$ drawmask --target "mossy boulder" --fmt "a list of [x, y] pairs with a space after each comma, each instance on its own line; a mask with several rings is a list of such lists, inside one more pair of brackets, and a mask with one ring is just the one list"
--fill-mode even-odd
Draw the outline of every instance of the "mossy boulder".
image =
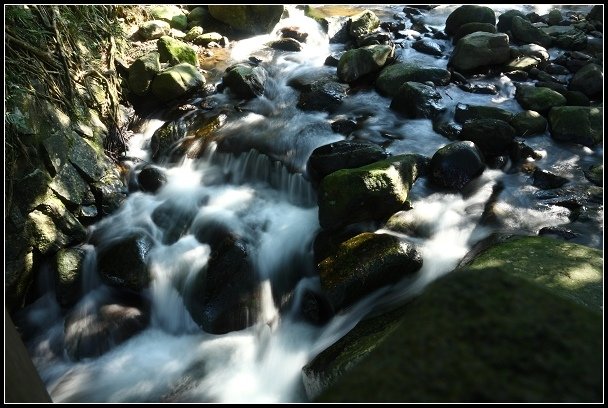
[[597, 107], [564, 106], [551, 109], [548, 116], [550, 132], [552, 137], [558, 141], [575, 143], [590, 147], [597, 145], [603, 141], [603, 120], [602, 109]]
[[591, 99], [601, 96], [603, 83], [603, 70], [601, 66], [592, 63], [586, 65], [575, 73], [569, 84], [568, 89], [572, 91], [577, 91], [581, 92]]
[[[455, 271], [431, 284], [417, 299], [402, 308], [401, 322], [386, 335], [376, 334], [383, 341], [317, 398], [315, 402], [393, 402], [424, 403], [583, 402], [601, 402], [603, 397], [603, 345], [602, 314], [555, 295], [544, 287], [499, 268], [488, 267]], [[375, 333], [371, 332], [340, 346], [341, 349], [353, 349], [353, 359], [373, 347]], [[538, 262], [532, 257], [526, 268], [541, 272]], [[508, 260], [516, 260], [520, 255], [511, 252]], [[502, 266], [506, 258], [497, 258]], [[321, 361], [323, 353], [316, 358]]]
[[594, 165], [589, 167], [589, 168], [584, 170], [584, 174], [586, 178], [594, 184], [601, 187], [603, 186], [603, 164], [597, 164], [599, 165]]
[[422, 257], [413, 244], [402, 241], [393, 235], [385, 234], [363, 233], [352, 238], [340, 244], [337, 252], [318, 263], [318, 269], [322, 289], [331, 304], [336, 311], [350, 305], [376, 290], [387, 285], [395, 283], [419, 270], [422, 266]]
[[170, 23], [160, 20], [152, 20], [144, 22], [139, 28], [138, 33], [139, 37], [145, 41], [147, 41], [160, 38], [165, 35], [168, 35], [171, 29]]
[[474, 270], [483, 270], [487, 268], [496, 268], [509, 274], [533, 283], [560, 296], [599, 312], [602, 308], [603, 289], [603, 255], [601, 250], [581, 245], [545, 237], [531, 236], [514, 236], [484, 250], [462, 265]]
[[387, 158], [388, 154], [383, 148], [373, 143], [348, 140], [343, 140], [336, 142], [321, 146], [315, 149], [311, 154], [307, 163], [307, 171], [309, 175], [313, 180], [318, 181], [322, 179], [326, 176], [338, 170], [361, 167]]
[[301, 92], [298, 102], [297, 107], [302, 110], [309, 111], [321, 111], [334, 112], [339, 108], [343, 100], [347, 95], [348, 85], [334, 81], [328, 80], [319, 80], [312, 83], [309, 90]]
[[460, 27], [468, 23], [485, 23], [495, 25], [496, 23], [496, 18], [494, 10], [486, 6], [470, 5], [464, 5], [455, 9], [446, 19], [445, 30], [446, 34], [451, 36], [455, 35]]
[[167, 36], [163, 36], [157, 41], [157, 46], [160, 58], [160, 62], [167, 62], [171, 65], [177, 65], [183, 63], [187, 63], [194, 66], [198, 66], [198, 59], [195, 50], [189, 45], [177, 39]]
[[179, 30], [184, 31], [187, 29], [188, 18], [184, 12], [181, 8], [175, 5], [159, 5], [151, 7], [149, 11], [151, 16], [156, 20], [160, 20], [165, 21], [169, 23], [171, 27]]
[[183, 96], [199, 88], [206, 83], [205, 78], [196, 67], [188, 63], [181, 63], [160, 72], [156, 76], [152, 82], [151, 87], [152, 94], [162, 102], [166, 102]]
[[525, 44], [537, 44], [545, 48], [551, 47], [553, 41], [552, 37], [539, 28], [534, 26], [531, 22], [519, 16], [514, 16], [511, 21], [511, 31], [514, 41]]
[[506, 34], [500, 33], [495, 34], [482, 32], [476, 32], [463, 37], [458, 41], [450, 59], [449, 63], [455, 70], [464, 72], [471, 71], [484, 67], [506, 63], [510, 58], [509, 38]]
[[196, 38], [204, 33], [204, 29], [200, 26], [192, 26], [186, 33], [186, 34], [183, 39], [184, 41], [191, 42]]
[[498, 18], [497, 27], [497, 31], [505, 33], [511, 31], [512, 23], [515, 16], [526, 19], [527, 18], [525, 14], [519, 10], [511, 9], [501, 14]]
[[479, 32], [496, 33], [496, 28], [495, 24], [490, 23], [470, 22], [472, 23], [467, 23], [460, 26], [454, 35], [452, 42], [456, 44], [459, 39], [467, 35], [475, 32]]
[[537, 111], [527, 110], [526, 111], [515, 114], [509, 122], [509, 124], [516, 130], [516, 136], [523, 136], [521, 137], [543, 134], [547, 128], [547, 120], [541, 115]]
[[160, 66], [159, 53], [155, 52], [152, 52], [134, 61], [132, 65], [129, 68], [128, 80], [129, 90], [138, 95], [142, 95], [147, 92], [153, 79], [160, 70]]
[[56, 288], [56, 294], [58, 302], [61, 306], [66, 307], [74, 305], [82, 293], [82, 281], [83, 265], [86, 254], [84, 249], [76, 247], [77, 248], [68, 248], [62, 249], [55, 255], [55, 265], [57, 273]]
[[394, 97], [397, 93], [400, 86], [409, 81], [423, 83], [430, 81], [439, 86], [443, 86], [449, 83], [451, 76], [450, 72], [446, 69], [428, 66], [423, 66], [409, 62], [389, 65], [384, 67], [378, 76], [375, 83], [376, 89], [385, 96]]
[[223, 84], [239, 97], [249, 99], [259, 96], [263, 94], [267, 76], [266, 70], [262, 67], [244, 63], [238, 63], [227, 68], [222, 78]]
[[365, 75], [377, 72], [386, 64], [388, 60], [393, 54], [393, 48], [386, 45], [373, 45], [350, 50], [344, 53], [340, 58], [337, 69], [337, 76], [341, 81], [349, 83], [356, 81]]
[[325, 177], [319, 187], [318, 199], [320, 224], [323, 228], [334, 229], [354, 222], [378, 219], [389, 216], [402, 208], [406, 202], [410, 188], [419, 175], [425, 171], [428, 159], [419, 155], [407, 154], [392, 157], [386, 160], [376, 162], [359, 168], [339, 170]]
[[271, 32], [274, 27], [279, 21], [284, 11], [284, 5], [209, 5], [208, 8], [210, 14], [216, 19], [228, 25], [237, 30], [250, 34], [266, 34]]
[[362, 12], [352, 16], [350, 18], [349, 32], [350, 36], [356, 39], [360, 39], [370, 34], [379, 26], [380, 22], [379, 18], [377, 17], [375, 13], [369, 10], [366, 10]]
[[224, 37], [219, 33], [215, 32], [209, 32], [196, 36], [192, 41], [194, 44], [206, 47], [211, 43], [213, 42], [218, 43], [218, 44], [222, 42]]
[[525, 85], [519, 85], [516, 89], [515, 98], [522, 107], [527, 110], [532, 110], [543, 114], [547, 114], [551, 108], [561, 106], [566, 104], [566, 98], [558, 92], [548, 88]]

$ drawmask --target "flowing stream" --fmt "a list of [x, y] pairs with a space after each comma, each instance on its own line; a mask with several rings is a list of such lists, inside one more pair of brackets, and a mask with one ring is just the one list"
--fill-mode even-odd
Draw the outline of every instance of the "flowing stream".
[[[242, 103], [225, 92], [208, 96], [205, 102], [220, 106], [239, 106], [241, 112], [217, 131], [217, 138], [239, 147], [239, 152], [224, 151], [213, 141], [198, 155], [160, 164], [166, 169], [167, 182], [156, 194], [133, 191], [118, 211], [90, 228], [98, 247], [140, 229], [153, 238], [153, 246], [146, 259], [153, 280], [142, 296], [150, 300], [150, 322], [144, 330], [97, 357], [71, 360], [63, 347], [65, 317], [55, 299], [52, 283], [48, 282], [48, 293], [29, 307], [26, 316], [32, 331], [29, 350], [54, 402], [307, 402], [300, 371], [314, 356], [342, 336], [372, 310], [416, 296], [429, 283], [453, 269], [474, 244], [494, 231], [478, 224], [485, 205], [497, 183], [504, 185], [495, 206], [503, 230], [536, 235], [540, 228], [569, 224], [570, 209], [540, 203], [527, 173], [487, 169], [464, 194], [437, 192], [424, 177], [416, 181], [409, 195], [414, 208], [406, 213], [418, 233], [411, 236], [374, 226], [374, 231], [393, 234], [417, 245], [425, 263], [415, 279], [378, 290], [321, 325], [314, 325], [302, 319], [298, 312], [301, 295], [306, 289], [320, 291], [320, 283], [314, 272], [313, 241], [320, 230], [315, 190], [306, 177], [306, 161], [315, 148], [345, 138], [331, 129], [330, 123], [338, 118], [366, 118], [358, 131], [361, 138], [379, 139], [384, 134], [399, 135], [384, 142], [389, 154], [419, 153], [429, 157], [450, 141], [433, 131], [430, 119], [409, 120], [389, 109], [390, 100], [368, 88], [349, 95], [336, 113], [302, 111], [296, 107], [299, 93], [287, 84], [289, 80], [313, 71], [335, 74], [335, 68], [324, 66], [326, 56], [345, 47], [341, 44], [331, 44], [319, 25], [291, 5], [288, 14], [270, 34], [235, 42], [231, 47], [231, 59], [238, 62], [255, 55], [269, 74], [264, 95]], [[220, 222], [245, 239], [255, 270], [262, 282], [260, 315], [250, 328], [219, 335], [209, 334], [199, 328], [185, 306], [180, 289], [192, 282], [209, 261], [211, 247], [195, 238], [196, 232], [210, 222]], [[547, 133], [524, 141], [543, 156], [536, 164], [570, 180], [573, 186], [587, 183], [580, 170], [603, 158], [603, 149], [556, 144]], [[498, 86], [498, 96], [467, 93], [452, 85], [437, 88], [450, 111], [459, 103], [499, 106], [516, 113], [523, 110], [513, 98], [514, 85], [506, 76], [485, 80]], [[83, 246], [87, 252], [83, 280], [84, 297], [70, 312], [86, 321], [87, 313], [111, 296], [96, 272], [96, 247], [93, 243]], [[152, 214], [161, 204], [177, 214], [192, 210], [196, 214], [189, 229], [175, 242], [167, 243], [166, 232], [152, 221]], [[129, 153], [133, 175], [150, 159], [150, 138], [165, 121], [150, 118], [130, 141]], [[300, 53], [278, 51], [265, 47], [280, 27], [295, 26], [310, 34]], [[603, 210], [593, 213], [594, 221], [578, 224], [579, 242], [601, 249]], [[409, 47], [397, 48], [398, 58], [446, 68], [447, 57], [439, 58], [419, 53]], [[441, 6], [424, 14], [427, 24], [442, 30], [447, 16], [457, 6]], [[403, 5], [370, 6], [383, 20], [401, 12]], [[497, 14], [514, 6], [496, 6]], [[190, 102], [198, 107], [200, 98]]]

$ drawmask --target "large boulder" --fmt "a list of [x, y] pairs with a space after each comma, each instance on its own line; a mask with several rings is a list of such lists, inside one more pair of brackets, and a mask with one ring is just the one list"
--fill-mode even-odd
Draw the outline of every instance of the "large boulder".
[[552, 108], [548, 117], [551, 136], [558, 141], [575, 143], [590, 147], [597, 145], [603, 141], [603, 120], [602, 109], [597, 107], [583, 107], [566, 106]]
[[591, 99], [596, 98], [601, 95], [603, 87], [603, 68], [599, 65], [591, 63], [586, 65], [575, 73], [570, 82], [568, 88], [569, 90], [581, 92]]
[[108, 284], [115, 287], [135, 291], [139, 291], [147, 287], [151, 280], [150, 272], [147, 267], [147, 257], [154, 244], [153, 240], [147, 233], [139, 231], [134, 231], [130, 235], [114, 239], [108, 242], [105, 242], [97, 248], [97, 264], [99, 273], [104, 281]]
[[184, 31], [187, 29], [188, 18], [184, 12], [181, 8], [175, 5], [159, 5], [151, 7], [149, 11], [151, 16], [156, 20], [160, 20], [165, 21], [169, 23], [171, 27], [179, 30]]
[[387, 158], [388, 154], [383, 148], [373, 143], [348, 140], [343, 140], [318, 147], [311, 154], [307, 163], [307, 171], [309, 176], [315, 181], [319, 181], [328, 175], [338, 170], [361, 167]]
[[342, 169], [330, 174], [323, 179], [319, 187], [318, 200], [320, 225], [326, 229], [334, 229], [355, 222], [378, 219], [389, 216], [403, 207], [406, 202], [410, 188], [419, 175], [424, 172], [427, 161], [426, 157], [410, 154], [406, 154], [393, 157], [361, 167], [352, 169]]
[[427, 118], [431, 119], [437, 117], [446, 110], [445, 106], [441, 103], [442, 98], [435, 88], [428, 85], [415, 82], [405, 82], [398, 90], [390, 105], [390, 108], [399, 112], [410, 118]]
[[473, 179], [482, 174], [485, 169], [484, 157], [480, 150], [473, 142], [467, 141], [457, 141], [449, 144], [439, 149], [432, 157], [429, 168], [429, 177], [432, 183], [447, 189], [459, 191]]
[[516, 132], [507, 122], [495, 119], [475, 119], [464, 122], [460, 135], [460, 139], [473, 142], [481, 151], [486, 159], [502, 155], [506, 153], [513, 145]]
[[405, 277], [418, 271], [422, 266], [422, 257], [412, 244], [402, 241], [393, 235], [385, 234], [363, 233], [352, 238], [340, 245], [337, 252], [317, 264], [322, 288], [333, 308], [337, 311], [359, 300], [366, 295], [384, 286], [398, 282]]
[[537, 111], [527, 110], [526, 111], [515, 114], [509, 122], [509, 124], [516, 130], [516, 136], [520, 136], [524, 137], [545, 133], [547, 126], [547, 120], [541, 115]]
[[134, 61], [129, 68], [128, 78], [129, 90], [138, 95], [142, 95], [147, 92], [153, 79], [161, 70], [160, 63], [160, 55], [156, 52], [152, 52]]
[[457, 33], [458, 29], [463, 25], [469, 23], [487, 23], [492, 25], [496, 25], [496, 18], [494, 10], [486, 6], [470, 5], [464, 5], [455, 9], [446, 19], [445, 32], [451, 36]]
[[514, 114], [509, 111], [495, 106], [477, 105], [473, 105], [458, 103], [455, 110], [454, 119], [457, 122], [463, 124], [469, 120], [484, 119], [494, 119], [509, 122], [512, 118]]
[[452, 41], [455, 45], [458, 41], [458, 40], [467, 35], [475, 32], [479, 32], [496, 33], [496, 27], [494, 24], [488, 23], [470, 22], [472, 23], [466, 23], [459, 27], [457, 31], [454, 35]]
[[154, 96], [162, 102], [166, 102], [183, 96], [199, 88], [205, 84], [205, 77], [200, 73], [196, 67], [188, 63], [181, 63], [160, 72], [153, 80], [151, 86], [151, 90]]
[[448, 70], [441, 68], [429, 66], [422, 66], [417, 63], [398, 63], [384, 67], [378, 76], [375, 83], [376, 89], [382, 94], [393, 98], [397, 93], [399, 89], [404, 83], [409, 81], [423, 83], [430, 81], [439, 86], [447, 85], [450, 81], [451, 75]]
[[530, 21], [518, 16], [514, 16], [511, 21], [511, 31], [514, 41], [525, 44], [537, 44], [545, 48], [547, 48], [551, 46], [553, 42], [552, 37], [539, 28], [534, 26]]
[[376, 14], [369, 10], [365, 10], [362, 12], [357, 14], [350, 17], [350, 22], [348, 31], [351, 36], [356, 39], [360, 39], [372, 33], [379, 25], [380, 21]]
[[392, 57], [394, 51], [392, 47], [385, 45], [372, 45], [347, 51], [340, 58], [337, 69], [337, 76], [341, 81], [349, 83], [356, 81], [365, 75], [380, 71], [387, 62], [390, 57]]
[[538, 87], [526, 85], [519, 85], [516, 89], [515, 98], [522, 107], [527, 110], [532, 110], [546, 115], [551, 108], [561, 106], [566, 104], [566, 98], [558, 92], [544, 87]]
[[[396, 324], [390, 319], [380, 320], [375, 330], [360, 330], [341, 343], [338, 350], [352, 350], [352, 354], [337, 353], [334, 347], [316, 357], [316, 361], [330, 360], [348, 371], [343, 375], [338, 371], [316, 374], [316, 378], [338, 380], [314, 401], [334, 403], [360, 402], [475, 403], [501, 403], [505, 401], [531, 403], [601, 402], [603, 397], [603, 360], [597, 357], [602, 354], [602, 314], [550, 293], [541, 282], [533, 282], [505, 270], [505, 259], [518, 260], [519, 252], [511, 252], [508, 258], [496, 258], [498, 268], [469, 269], [453, 272], [428, 286], [418, 299], [399, 309], [401, 322]], [[536, 256], [530, 253], [525, 271], [542, 274], [565, 270], [561, 266], [551, 263], [551, 268], [540, 268]], [[575, 273], [586, 261], [581, 259], [571, 271]]]
[[319, 80], [314, 82], [310, 86], [310, 90], [301, 92], [298, 102], [297, 107], [302, 110], [309, 111], [322, 111], [333, 112], [337, 110], [342, 103], [343, 99], [347, 96], [348, 85], [334, 81], [328, 80]]
[[171, 65], [175, 65], [183, 63], [187, 63], [198, 67], [198, 59], [195, 50], [189, 45], [177, 39], [167, 36], [162, 36], [157, 42], [157, 46], [160, 58], [160, 62], [167, 62]]
[[284, 11], [284, 5], [209, 5], [208, 8], [210, 14], [216, 19], [228, 25], [237, 30], [250, 34], [269, 34], [279, 21]]
[[255, 323], [260, 309], [260, 301], [259, 282], [246, 246], [243, 242], [227, 237], [212, 252], [206, 269], [200, 270], [191, 288], [187, 288], [185, 303], [193, 319], [204, 331], [214, 334], [222, 334], [246, 328]]
[[249, 99], [259, 96], [263, 94], [267, 76], [266, 70], [262, 67], [244, 63], [238, 63], [227, 68], [222, 79], [224, 85], [229, 88], [233, 93], [242, 98]]
[[454, 50], [450, 60], [450, 64], [455, 70], [465, 72], [474, 70], [483, 67], [502, 64], [507, 62], [510, 58], [509, 38], [506, 34], [500, 33], [495, 34], [482, 32], [476, 32], [465, 36], [459, 40]]
[[513, 22], [513, 18], [517, 16], [524, 19], [528, 19], [525, 14], [519, 10], [511, 9], [501, 14], [498, 18], [497, 27], [497, 31], [505, 33], [510, 32], [512, 27]]

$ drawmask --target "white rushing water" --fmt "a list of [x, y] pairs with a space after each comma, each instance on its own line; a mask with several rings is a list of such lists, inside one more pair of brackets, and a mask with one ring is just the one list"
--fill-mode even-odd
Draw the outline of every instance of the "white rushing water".
[[[421, 177], [409, 193], [413, 208], [404, 214], [414, 230], [411, 235], [380, 228], [375, 232], [392, 234], [417, 245], [424, 263], [415, 279], [378, 290], [345, 310], [321, 327], [298, 318], [297, 307], [299, 297], [304, 289], [320, 290], [318, 278], [314, 277], [312, 243], [320, 229], [314, 189], [303, 175], [307, 160], [314, 148], [345, 138], [331, 130], [329, 123], [340, 115], [355, 117], [371, 113], [361, 130], [369, 133], [386, 131], [403, 136], [386, 147], [391, 154], [418, 153], [430, 156], [449, 141], [433, 131], [430, 120], [407, 120], [389, 109], [390, 100], [366, 89], [350, 96], [336, 114], [302, 111], [296, 108], [298, 92], [286, 84], [290, 79], [308, 72], [335, 72], [335, 68], [323, 66], [326, 56], [343, 45], [330, 44], [318, 24], [290, 5], [288, 19], [283, 19], [271, 33], [234, 43], [231, 57], [237, 62], [256, 55], [270, 74], [265, 94], [240, 106], [246, 113], [228, 123], [217, 133], [252, 149], [240, 154], [221, 152], [213, 142], [201, 157], [166, 165], [167, 183], [155, 194], [133, 191], [118, 211], [91, 228], [104, 243], [127, 235], [135, 230], [145, 231], [154, 242], [146, 260], [153, 281], [142, 295], [150, 300], [150, 322], [146, 329], [97, 357], [72, 361], [63, 349], [64, 319], [51, 291], [29, 308], [27, 319], [37, 331], [29, 345], [34, 361], [55, 402], [226, 402], [269, 403], [306, 401], [301, 378], [301, 368], [327, 346], [342, 336], [374, 307], [380, 304], [400, 302], [421, 292], [427, 284], [453, 269], [474, 244], [494, 230], [478, 226], [485, 204], [497, 182], [505, 186], [495, 207], [505, 229], [536, 234], [541, 227], [567, 224], [570, 211], [560, 206], [542, 207], [535, 203], [529, 175], [487, 169], [466, 195], [437, 192]], [[196, 325], [184, 304], [182, 289], [190, 284], [210, 260], [211, 247], [195, 238], [196, 232], [210, 222], [219, 222], [245, 240], [255, 269], [262, 282], [259, 323], [243, 330], [220, 335], [207, 334]], [[543, 168], [573, 178], [576, 164], [603, 156], [603, 150], [554, 145], [548, 137], [540, 136], [525, 141], [536, 150], [544, 152]], [[513, 84], [502, 76], [499, 96], [470, 94], [451, 86], [440, 90], [450, 110], [458, 103], [493, 104], [515, 112], [522, 110], [509, 96]], [[108, 296], [106, 287], [97, 276], [94, 247], [88, 244], [84, 281], [85, 296], [73, 310], [83, 315]], [[152, 221], [152, 213], [161, 206], [194, 214], [191, 226], [175, 243], [166, 243], [165, 231]], [[310, 35], [301, 53], [287, 53], [269, 49], [265, 44], [276, 37], [278, 28], [297, 25]], [[128, 157], [150, 161], [149, 138], [164, 122], [154, 118], [131, 139]], [[440, 9], [428, 14], [428, 24], [442, 28], [451, 8]], [[424, 56], [424, 60], [445, 68], [446, 59]], [[220, 104], [229, 102], [229, 96], [221, 94], [210, 97]], [[413, 57], [412, 49], [403, 49], [402, 57]], [[384, 12], [393, 12], [403, 7], [386, 6]]]

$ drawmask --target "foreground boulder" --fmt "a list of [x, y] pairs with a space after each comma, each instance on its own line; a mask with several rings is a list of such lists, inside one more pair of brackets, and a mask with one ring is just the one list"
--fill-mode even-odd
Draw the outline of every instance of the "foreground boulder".
[[564, 105], [566, 104], [566, 98], [558, 92], [544, 87], [538, 87], [527, 85], [519, 85], [516, 89], [515, 97], [518, 102], [524, 109], [538, 112], [545, 115], [551, 108]]
[[167, 62], [171, 65], [176, 65], [182, 63], [187, 63], [198, 67], [198, 59], [195, 50], [189, 45], [177, 39], [175, 39], [169, 36], [162, 36], [157, 42], [157, 46], [160, 58], [160, 62]]
[[358, 168], [339, 170], [325, 177], [320, 184], [318, 197], [320, 225], [326, 229], [334, 229], [355, 222], [378, 219], [389, 216], [403, 207], [406, 202], [410, 188], [419, 175], [424, 172], [428, 160], [423, 156], [411, 154], [406, 154], [393, 157]]
[[471, 71], [484, 67], [503, 64], [510, 60], [509, 38], [506, 34], [498, 33], [495, 34], [482, 32], [476, 32], [465, 36], [459, 40], [454, 50], [450, 60], [450, 64], [455, 70], [464, 72]]
[[322, 288], [333, 308], [337, 311], [359, 300], [364, 296], [382, 287], [399, 281], [405, 277], [414, 273], [422, 267], [422, 257], [413, 245], [402, 241], [395, 236], [386, 234], [363, 233], [352, 238], [340, 245], [337, 252], [319, 263], [318, 268]]
[[183, 96], [201, 87], [206, 82], [204, 76], [198, 71], [196, 67], [188, 63], [181, 63], [158, 73], [153, 80], [151, 84], [151, 90], [154, 96], [163, 102], [166, 102]]
[[588, 147], [592, 147], [602, 142], [603, 138], [603, 120], [602, 109], [597, 107], [583, 107], [566, 106], [552, 108], [548, 117], [551, 136], [558, 141], [575, 143], [583, 145]]

